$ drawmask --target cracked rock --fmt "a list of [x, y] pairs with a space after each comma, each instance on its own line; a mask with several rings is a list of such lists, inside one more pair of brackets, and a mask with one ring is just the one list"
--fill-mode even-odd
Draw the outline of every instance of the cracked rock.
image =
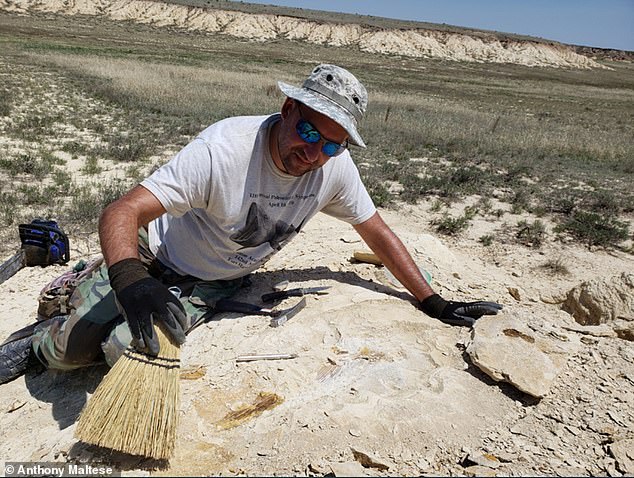
[[507, 312], [497, 316], [483, 317], [474, 325], [472, 339], [466, 350], [473, 363], [494, 380], [508, 382], [520, 390], [534, 397], [542, 398], [548, 394], [553, 382], [565, 364], [568, 355], [552, 340], [539, 336], [525, 325], [526, 321], [510, 316]]

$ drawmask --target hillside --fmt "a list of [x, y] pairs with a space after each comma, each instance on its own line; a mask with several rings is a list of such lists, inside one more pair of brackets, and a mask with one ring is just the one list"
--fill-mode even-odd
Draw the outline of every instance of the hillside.
[[417, 28], [405, 21], [400, 28], [382, 28], [366, 22], [356, 23], [326, 22], [278, 14], [254, 13], [143, 0], [0, 0], [0, 10], [21, 13], [34, 12], [57, 13], [67, 15], [82, 15], [101, 16], [114, 20], [130, 21], [162, 27], [170, 27], [200, 32], [219, 33], [259, 42], [283, 39], [339, 47], [343, 46], [358, 49], [365, 52], [419, 58], [433, 58], [453, 61], [507, 63], [538, 67], [577, 68], [604, 68], [598, 62], [575, 51], [574, 47], [552, 42], [525, 39], [521, 37], [486, 35], [466, 30], [462, 33], [455, 29], [431, 29]]

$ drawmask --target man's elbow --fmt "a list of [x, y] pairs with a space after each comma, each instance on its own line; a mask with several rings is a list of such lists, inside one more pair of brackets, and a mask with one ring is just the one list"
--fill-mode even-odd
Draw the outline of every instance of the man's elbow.
[[363, 237], [368, 236], [375, 236], [391, 232], [389, 228], [380, 215], [377, 210], [374, 215], [365, 221], [359, 224], [353, 226], [358, 233]]

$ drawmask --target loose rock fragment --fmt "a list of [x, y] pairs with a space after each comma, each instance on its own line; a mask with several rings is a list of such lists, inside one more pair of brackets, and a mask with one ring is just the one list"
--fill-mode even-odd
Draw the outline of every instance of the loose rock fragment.
[[469, 463], [486, 467], [491, 468], [498, 468], [501, 464], [497, 457], [489, 453], [475, 452], [468, 455], [466, 460], [468, 464]]
[[629, 475], [634, 474], [634, 439], [624, 439], [615, 442], [609, 445], [610, 452], [615, 459], [618, 470], [623, 473]]
[[562, 304], [566, 299], [566, 292], [540, 292], [540, 300], [545, 303], [554, 305], [558, 304]]
[[519, 302], [520, 300], [521, 302], [521, 297], [519, 289], [514, 287], [508, 287], [507, 289], [509, 293], [513, 298]]
[[614, 331], [619, 338], [630, 341], [634, 341], [634, 316], [619, 316], [612, 324]]
[[351, 448], [354, 457], [363, 467], [368, 468], [375, 468], [384, 471], [389, 469], [389, 465], [383, 462], [378, 458], [367, 452]]
[[364, 476], [366, 475], [365, 468], [361, 464], [356, 461], [350, 461], [352, 462], [336, 463], [331, 463], [330, 467], [335, 477], [353, 477]]

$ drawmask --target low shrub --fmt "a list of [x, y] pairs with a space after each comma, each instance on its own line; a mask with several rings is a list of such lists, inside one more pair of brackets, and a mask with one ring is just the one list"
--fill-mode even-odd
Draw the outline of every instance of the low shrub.
[[457, 217], [446, 216], [440, 219], [435, 219], [431, 221], [431, 225], [435, 226], [436, 231], [442, 234], [453, 236], [457, 235], [466, 230], [469, 226], [469, 221], [468, 216], [465, 215]]
[[565, 219], [556, 229], [557, 232], [566, 232], [573, 236], [574, 238], [591, 246], [613, 247], [617, 245], [628, 238], [629, 230], [628, 224], [611, 215], [603, 215], [595, 212], [579, 211], [574, 211], [571, 216]]
[[532, 224], [527, 221], [523, 220], [517, 223], [518, 230], [516, 236], [520, 243], [532, 247], [537, 247], [541, 246], [545, 237], [546, 228], [543, 222], [539, 220], [535, 220]]
[[486, 247], [488, 247], [492, 245], [494, 241], [494, 235], [490, 234], [489, 234], [481, 236], [478, 240], [479, 242]]
[[562, 258], [555, 259], [550, 259], [540, 266], [540, 268], [553, 275], [569, 275], [570, 273]]

